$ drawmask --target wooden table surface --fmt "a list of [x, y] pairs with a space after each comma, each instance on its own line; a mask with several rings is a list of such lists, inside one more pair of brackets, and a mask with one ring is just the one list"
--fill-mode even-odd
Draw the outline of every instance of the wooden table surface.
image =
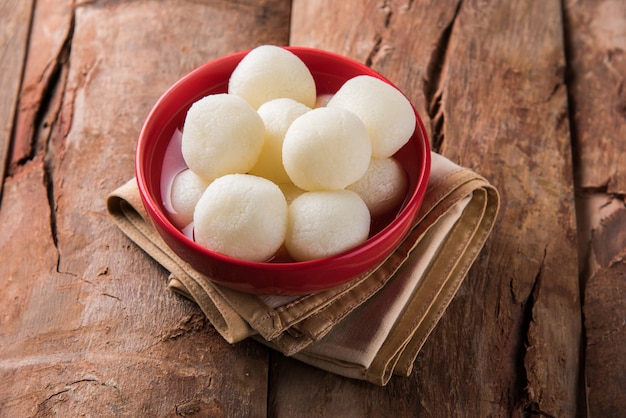
[[[626, 204], [626, 4], [623, 0], [469, 1], [199, 0], [0, 0], [0, 170], [3, 174], [0, 213], [0, 416], [164, 416], [381, 417], [624, 416], [626, 409], [626, 303]], [[158, 97], [177, 79], [209, 59], [262, 44], [303, 45], [334, 51], [370, 65], [405, 91], [425, 121], [434, 151], [485, 176], [501, 192], [502, 206], [494, 231], [449, 308], [419, 354], [411, 377], [394, 377], [385, 388], [340, 377], [295, 361], [250, 340], [230, 346], [219, 336], [195, 305], [165, 289], [167, 274], [118, 230], [105, 210], [105, 196], [134, 175], [134, 151], [141, 124]]]

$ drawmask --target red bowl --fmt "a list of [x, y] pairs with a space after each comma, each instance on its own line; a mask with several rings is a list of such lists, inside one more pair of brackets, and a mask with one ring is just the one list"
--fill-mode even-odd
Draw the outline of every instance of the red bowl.
[[[242, 51], [213, 60], [203, 65], [182, 78], [164, 93], [150, 112], [140, 132], [136, 154], [136, 175], [141, 198], [154, 226], [167, 244], [177, 255], [198, 271], [219, 284], [248, 293], [263, 294], [297, 295], [320, 291], [342, 284], [359, 276], [381, 262], [399, 245], [410, 229], [425, 193], [430, 169], [430, 151], [428, 138], [421, 119], [415, 111], [417, 122], [415, 132], [409, 141], [395, 156], [406, 171], [409, 185], [406, 198], [401, 208], [364, 243], [350, 250], [334, 256], [304, 262], [253, 262], [232, 258], [205, 248], [190, 240], [169, 220], [162, 200], [160, 184], [165, 151], [176, 129], [181, 129], [188, 109], [194, 102], [207, 95], [227, 92], [229, 76], [248, 51]], [[394, 85], [372, 69], [358, 62], [326, 51], [301, 47], [284, 47], [299, 57], [309, 68], [315, 80], [318, 94], [333, 94], [347, 80], [358, 75], [371, 75]]]

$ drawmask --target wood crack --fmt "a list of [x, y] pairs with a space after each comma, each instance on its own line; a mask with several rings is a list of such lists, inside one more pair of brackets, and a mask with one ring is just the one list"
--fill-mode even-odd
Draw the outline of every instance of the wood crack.
[[[15, 133], [11, 145], [9, 164], [7, 172], [8, 177], [13, 176], [29, 163], [35, 161], [42, 166], [43, 174], [43, 186], [46, 190], [47, 202], [49, 209], [49, 221], [51, 238], [57, 253], [56, 271], [60, 273], [60, 256], [58, 244], [54, 178], [55, 163], [54, 159], [55, 153], [53, 139], [59, 121], [67, 80], [72, 41], [74, 32], [74, 17], [72, 14], [67, 30], [56, 55], [41, 68], [39, 74], [28, 83], [21, 87], [20, 114], [16, 119]], [[35, 38], [30, 42], [36, 42]]]
[[385, 29], [390, 27], [391, 20], [393, 13], [392, 9], [389, 5], [387, 1], [385, 1], [381, 7], [380, 5], [380, 9], [386, 13], [384, 24]]
[[114, 389], [117, 396], [120, 396], [120, 390], [117, 384], [109, 382], [101, 382], [98, 378], [91, 376], [85, 376], [87, 377], [72, 381], [64, 385], [61, 389], [57, 390], [49, 395], [36, 406], [40, 412], [48, 412], [50, 402], [65, 402], [65, 399], [56, 400], [55, 398], [72, 391], [76, 390], [79, 384], [94, 384], [101, 387]]
[[525, 413], [532, 415], [552, 416], [540, 410], [540, 406], [536, 399], [540, 397], [534, 390], [533, 383], [528, 375], [532, 373], [529, 369], [529, 352], [533, 346], [533, 342], [530, 333], [532, 324], [535, 320], [533, 312], [537, 301], [543, 280], [543, 268], [547, 255], [547, 246], [543, 252], [543, 256], [532, 284], [530, 291], [526, 300], [523, 304], [521, 329], [520, 329], [522, 336], [519, 351], [519, 361], [516, 363], [519, 364], [518, 389], [523, 391], [520, 397], [520, 402]]
[[444, 113], [442, 105], [443, 87], [442, 74], [446, 62], [451, 34], [463, 1], [459, 1], [452, 17], [441, 33], [441, 34], [431, 55], [426, 71], [426, 76], [424, 82], [424, 95], [426, 99], [428, 115], [431, 121], [431, 143], [433, 151], [440, 152], [444, 139]]
[[576, 194], [578, 198], [582, 197], [594, 195], [599, 194], [605, 195], [606, 197], [624, 201], [626, 202], [626, 192], [614, 191], [611, 187], [610, 180], [612, 177], [606, 180], [603, 184], [596, 186], [576, 187]]
[[109, 297], [116, 300], [121, 302], [122, 301], [121, 298], [118, 297], [114, 295], [107, 293], [102, 293], [103, 296]]
[[[374, 44], [371, 49], [364, 62], [366, 66], [370, 67], [374, 66], [376, 62], [385, 57], [392, 49], [392, 47], [383, 45], [384, 36], [378, 32], [374, 34]], [[382, 33], [386, 32], [391, 26], [391, 20], [394, 13], [392, 8], [386, 0], [382, 5], [378, 6], [378, 10], [384, 13], [384, 20], [382, 29]]]
[[375, 56], [377, 55], [380, 50], [382, 42], [382, 38], [383, 39], [381, 35], [377, 34], [375, 38], [375, 42], [373, 47], [372, 48], [365, 61], [365, 65], [368, 67], [372, 67]]
[[[74, 27], [74, 23], [72, 19], [67, 35], [62, 44], [57, 55], [52, 61], [48, 62], [39, 77], [39, 81], [45, 84], [35, 98], [37, 108], [32, 110], [32, 104], [24, 103], [20, 105], [22, 111], [32, 114], [32, 119], [27, 118], [18, 122], [15, 139], [12, 144], [9, 175], [13, 174], [18, 168], [35, 159], [42, 151], [46, 154], [52, 130], [60, 112], [60, 105], [66, 81]], [[30, 96], [30, 103], [34, 99]]]
[[[45, 149], [43, 169], [44, 169], [44, 184], [46, 188], [48, 204], [50, 208], [50, 229], [54, 246], [57, 253], [56, 270], [60, 274], [61, 256], [58, 245], [58, 232], [56, 214], [54, 171], [55, 167], [54, 160], [54, 147], [51, 143], [52, 134], [61, 110], [62, 96], [65, 92], [71, 47], [74, 30], [74, 16], [71, 21], [69, 30], [60, 53], [56, 61], [55, 69], [53, 70], [55, 75], [51, 78], [42, 102], [42, 106], [38, 119], [44, 117], [47, 112], [42, 110], [47, 108], [56, 101], [56, 105], [50, 118], [50, 125], [46, 127], [46, 121], [42, 124], [44, 128], [50, 128], [45, 137]], [[40, 126], [41, 120], [36, 120], [36, 127]], [[57, 91], [61, 96], [57, 100], [54, 99], [57, 95]], [[35, 138], [39, 137], [39, 131], [36, 131]]]

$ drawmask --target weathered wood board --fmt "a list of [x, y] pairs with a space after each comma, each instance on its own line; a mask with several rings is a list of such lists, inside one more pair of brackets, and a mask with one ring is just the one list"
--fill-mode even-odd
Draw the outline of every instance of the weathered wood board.
[[589, 416], [622, 416], [626, 410], [626, 326], [626, 283], [624, 279], [624, 255], [626, 251], [626, 17], [626, 3], [619, 1], [568, 0], [564, 3], [565, 31], [569, 64], [569, 93], [577, 195], [577, 208], [579, 219], [579, 249], [584, 297], [584, 312], [586, 335], [584, 376]]
[[[165, 289], [166, 273], [132, 244], [112, 223], [105, 210], [105, 194], [134, 176], [134, 149], [141, 124], [156, 99], [178, 78], [207, 60], [260, 43], [287, 43], [290, 2], [221, 2], [136, 1], [132, 2], [83, 2], [61, 10], [70, 13], [61, 20], [56, 13], [34, 12], [39, 29], [49, 24], [69, 40], [52, 44], [46, 56], [30, 57], [29, 64], [36, 63], [38, 57], [59, 66], [54, 86], [39, 88], [36, 81], [48, 77], [48, 65], [30, 65], [22, 103], [56, 108], [24, 110], [29, 116], [19, 134], [29, 136], [19, 143], [37, 145], [16, 159], [11, 176], [5, 180], [6, 191], [0, 213], [1, 282], [0, 306], [4, 306], [0, 324], [0, 416], [94, 415], [101, 416], [155, 416], [199, 414], [205, 416], [267, 416], [267, 349], [249, 341], [232, 348], [208, 323], [196, 306]], [[39, 54], [39, 35], [47, 43], [46, 30], [32, 31], [32, 54]], [[46, 111], [48, 130], [31, 126]], [[59, 59], [59, 45], [65, 45], [70, 59]], [[52, 2], [39, 1], [37, 7], [51, 7]]]
[[[317, 2], [293, 2], [291, 43], [315, 46], [339, 52], [371, 65], [407, 92], [428, 125], [433, 147], [451, 159], [484, 175], [502, 192], [503, 210], [493, 235], [468, 278], [419, 357], [412, 378], [413, 402], [393, 403], [392, 398], [407, 390], [407, 382], [401, 379], [391, 382], [388, 391], [367, 390], [356, 384], [350, 387], [354, 394], [346, 399], [360, 399], [353, 408], [400, 416], [406, 409], [434, 416], [452, 416], [462, 407], [465, 416], [502, 416], [541, 413], [553, 416], [574, 416], [577, 412], [579, 361], [582, 334], [577, 264], [574, 200], [560, 5], [559, 1], [522, 3], [506, 2], [410, 2], [406, 4], [369, 2]], [[290, 388], [296, 378], [286, 367], [275, 389], [293, 397], [301, 394]], [[310, 386], [327, 388], [326, 393], [334, 393], [330, 377], [313, 375]], [[345, 393], [349, 384], [338, 379], [334, 384]], [[307, 396], [290, 403], [315, 402]], [[316, 405], [330, 415], [335, 412]]]
[[[11, 140], [15, 115], [25, 58], [28, 46], [28, 40], [33, 4], [32, 0], [27, 1], [14, 0], [0, 2], [0, 25], [2, 29], [0, 36], [0, 58], [1, 66], [0, 89], [1, 93], [0, 98], [0, 177], [4, 178], [8, 158], [11, 148]], [[0, 200], [2, 195], [2, 183], [0, 183]]]
[[[0, 416], [342, 416], [620, 416], [626, 409], [623, 386], [626, 381], [624, 310], [626, 226], [626, 112], [626, 4], [619, 0], [550, 0], [541, 2], [479, 1], [271, 0], [208, 1], [1, 0], [0, 71], [0, 166], [3, 176], [0, 214]], [[104, 207], [106, 194], [133, 176], [136, 138], [144, 118], [161, 93], [178, 78], [209, 59], [264, 43], [312, 46], [337, 52], [372, 66], [405, 91], [424, 120], [434, 150], [483, 175], [501, 191], [502, 209], [491, 237], [447, 311], [425, 345], [409, 378], [396, 377], [385, 387], [339, 377], [285, 357], [249, 340], [230, 346], [213, 329], [195, 305], [165, 289], [167, 273], [145, 255], [113, 225]]]

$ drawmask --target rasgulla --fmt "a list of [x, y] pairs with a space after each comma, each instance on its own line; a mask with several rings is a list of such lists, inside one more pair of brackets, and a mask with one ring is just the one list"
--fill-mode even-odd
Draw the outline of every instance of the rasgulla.
[[364, 176], [356, 182], [346, 188], [359, 194], [369, 208], [372, 217], [374, 217], [382, 215], [399, 205], [403, 200], [406, 194], [407, 186], [407, 180], [405, 172], [399, 163], [392, 157], [386, 158], [373, 158]]
[[248, 173], [264, 177], [277, 183], [284, 183], [291, 182], [284, 168], [282, 160], [282, 149], [284, 137], [288, 128], [295, 119], [312, 109], [290, 98], [279, 98], [267, 102], [259, 107], [258, 112], [265, 125], [265, 135], [264, 144], [260, 155], [255, 165]]
[[296, 55], [284, 48], [272, 45], [261, 45], [248, 52], [236, 67], [230, 77], [228, 87], [228, 93], [239, 95], [252, 105], [256, 109], [269, 100], [284, 97], [293, 99], [309, 107], [313, 107], [316, 102], [316, 88], [314, 79], [310, 71], [303, 61]]
[[170, 193], [170, 205], [173, 210], [170, 214], [172, 216], [174, 223], [177, 227], [182, 228], [190, 224], [193, 220], [193, 215], [197, 202], [204, 191], [210, 183], [197, 176], [192, 170], [186, 169], [176, 175], [172, 182]]
[[248, 172], [255, 164], [261, 152], [263, 145], [265, 128], [261, 118], [255, 110], [240, 96], [225, 94], [219, 94], [209, 95], [195, 102], [188, 111], [184, 124], [181, 148], [183, 157], [188, 167], [206, 181], [211, 181], [218, 177], [228, 174]]
[[367, 128], [372, 142], [372, 157], [382, 158], [391, 156], [407, 142], [413, 134], [416, 124], [416, 117], [412, 106], [407, 98], [398, 90], [381, 79], [366, 75], [361, 75], [347, 80], [327, 103], [327, 107], [337, 107], [349, 110], [356, 114], [363, 122]]
[[305, 261], [335, 255], [359, 245], [368, 238], [371, 220], [369, 211], [365, 203], [356, 193], [349, 190], [306, 192], [295, 199], [289, 206], [288, 225], [285, 246], [290, 256], [297, 261]]
[[207, 188], [198, 201], [194, 214], [194, 235], [196, 242], [209, 249], [239, 259], [261, 262], [269, 259], [282, 245], [286, 235], [288, 207], [283, 194], [276, 184], [264, 178], [246, 174], [229, 174], [214, 180]]
[[296, 186], [309, 191], [342, 189], [358, 180], [366, 171], [371, 158], [371, 145], [366, 128], [362, 121], [353, 113], [344, 109], [322, 107], [314, 109], [295, 119], [287, 131], [283, 142], [282, 157], [285, 170], [291, 180]]

